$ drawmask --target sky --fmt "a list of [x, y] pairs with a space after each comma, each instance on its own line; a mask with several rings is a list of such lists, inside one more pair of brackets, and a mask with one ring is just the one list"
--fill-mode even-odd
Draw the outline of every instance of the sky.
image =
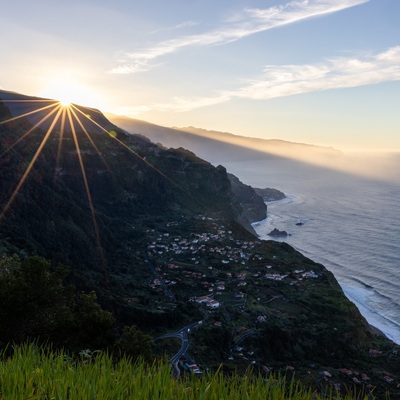
[[400, 150], [400, 0], [394, 0], [159, 0], [133, 1], [117, 0], [25, 0], [11, 1], [0, 0], [0, 23], [2, 34], [0, 45], [0, 89], [71, 102], [169, 127], [192, 126], [246, 136], [331, 146], [343, 150]]

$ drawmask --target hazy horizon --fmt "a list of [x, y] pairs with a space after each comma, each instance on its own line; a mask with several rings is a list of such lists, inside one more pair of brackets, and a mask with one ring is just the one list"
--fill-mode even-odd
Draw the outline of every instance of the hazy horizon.
[[[345, 150], [329, 146], [319, 146], [313, 143], [295, 142], [286, 141], [282, 139], [248, 137], [237, 135], [232, 132], [222, 132], [193, 127], [164, 127], [157, 124], [153, 129], [151, 121], [139, 120], [110, 115], [106, 116], [114, 123], [131, 133], [140, 133], [148, 137], [154, 142], [159, 142], [167, 147], [186, 147], [200, 157], [205, 159], [216, 165], [226, 162], [225, 158], [236, 157], [230, 150], [225, 155], [222, 148], [216, 149], [207, 139], [216, 142], [238, 147], [238, 152], [245, 150], [250, 150], [258, 154], [272, 155], [311, 165], [317, 166], [355, 175], [396, 183], [400, 183], [400, 178], [398, 174], [398, 168], [400, 161], [400, 151], [394, 150], [369, 149]], [[170, 130], [180, 133], [181, 135], [172, 134]], [[145, 128], [141, 127], [141, 123], [145, 123]], [[199, 143], [199, 138], [206, 140]], [[246, 157], [250, 157], [247, 153]]]

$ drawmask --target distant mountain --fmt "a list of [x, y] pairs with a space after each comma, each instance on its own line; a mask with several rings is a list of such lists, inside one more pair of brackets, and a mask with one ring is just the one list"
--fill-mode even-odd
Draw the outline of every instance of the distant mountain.
[[253, 160], [259, 158], [269, 158], [273, 159], [282, 157], [301, 161], [312, 162], [324, 161], [341, 157], [341, 152], [332, 148], [272, 139], [268, 140], [264, 139], [246, 137], [224, 132], [212, 131], [193, 127], [179, 128], [168, 128], [131, 118], [112, 115], [108, 115], [109, 119], [114, 123], [120, 127], [131, 133], [143, 134], [156, 143], [160, 143], [164, 146], [173, 148], [182, 147], [189, 149], [201, 157], [216, 165], [228, 161], [238, 161]]

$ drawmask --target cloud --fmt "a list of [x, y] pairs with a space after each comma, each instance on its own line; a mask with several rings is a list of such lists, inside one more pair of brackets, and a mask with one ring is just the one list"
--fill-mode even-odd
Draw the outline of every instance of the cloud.
[[170, 103], [161, 104], [157, 104], [152, 107], [158, 111], [162, 111], [183, 112], [198, 108], [209, 106], [222, 103], [230, 100], [233, 97], [228, 93], [222, 93], [218, 95], [213, 97], [205, 97], [185, 98], [181, 98], [177, 97], [173, 98]]
[[327, 14], [340, 11], [349, 8], [366, 3], [370, 0], [299, 0], [293, 1], [281, 6], [271, 7], [267, 9], [247, 9], [247, 12], [251, 17], [260, 22], [262, 30], [269, 29], [303, 20], [308, 18], [321, 16]]
[[230, 98], [268, 99], [331, 89], [348, 88], [376, 84], [383, 82], [400, 80], [400, 45], [380, 53], [357, 58], [336, 58], [317, 64], [271, 66], [266, 66], [263, 74], [260, 78], [250, 81], [248, 85], [228, 93]]
[[126, 61], [111, 70], [112, 73], [124, 74], [133, 73], [144, 71], [153, 67], [152, 61], [158, 58], [178, 51], [188, 47], [217, 45], [232, 42], [251, 35], [278, 27], [307, 19], [312, 17], [316, 17], [342, 10], [369, 2], [371, 0], [300, 0], [288, 2], [284, 5], [262, 9], [249, 8], [244, 10], [241, 16], [236, 15], [234, 19], [225, 24], [223, 28], [196, 35], [191, 35], [165, 41], [146, 49], [125, 54]]
[[235, 99], [265, 100], [282, 97], [327, 90], [356, 87], [400, 80], [400, 45], [388, 49], [381, 53], [365, 55], [358, 58], [335, 58], [316, 64], [290, 65], [267, 65], [260, 77], [248, 81], [246, 85], [231, 91], [220, 91], [214, 96], [190, 98], [175, 98], [168, 104], [157, 104], [147, 107], [146, 111], [155, 111], [185, 112], [198, 108], [223, 103]]
[[190, 27], [198, 25], [198, 23], [194, 21], [190, 20], [191, 21], [186, 21], [182, 23], [176, 25], [174, 28], [178, 29], [187, 28], [185, 27]]

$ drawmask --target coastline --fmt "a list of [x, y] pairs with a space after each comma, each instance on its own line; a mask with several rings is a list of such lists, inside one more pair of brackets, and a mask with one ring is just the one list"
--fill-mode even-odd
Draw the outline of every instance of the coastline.
[[[384, 336], [395, 343], [400, 345], [400, 327], [393, 321], [369, 307], [368, 302], [374, 294], [374, 289], [363, 282], [357, 283], [347, 278], [345, 283], [334, 272], [334, 274], [346, 297], [353, 303], [354, 303], [360, 312], [367, 321], [371, 328], [371, 333]], [[309, 252], [296, 248], [290, 241], [290, 237], [276, 238], [272, 238], [267, 234], [274, 228], [281, 228], [275, 224], [281, 219], [285, 219], [284, 215], [273, 213], [268, 210], [266, 219], [252, 223], [252, 227], [260, 238], [264, 240], [285, 241], [297, 250], [318, 262]], [[267, 206], [272, 205], [279, 206], [291, 203], [296, 201], [297, 197], [293, 195], [288, 195], [283, 199], [269, 202], [265, 202]], [[326, 267], [326, 262], [321, 263]]]
[[267, 218], [259, 221], [254, 222], [251, 224], [256, 233], [261, 239], [268, 240], [283, 241], [287, 239], [286, 237], [276, 237], [272, 238], [267, 234], [277, 227], [274, 223], [277, 219], [285, 218], [278, 214], [271, 213], [268, 208], [271, 205], [283, 205], [291, 203], [295, 201], [297, 197], [293, 195], [285, 195], [285, 198], [279, 200], [269, 201], [264, 201], [267, 206]]
[[395, 323], [384, 316], [371, 309], [367, 304], [370, 290], [361, 288], [354, 285], [344, 284], [339, 282], [340, 285], [347, 298], [355, 304], [360, 312], [371, 326], [373, 332], [377, 332], [383, 335], [397, 344], [400, 344], [400, 328], [396, 330], [396, 327], [389, 325]]

